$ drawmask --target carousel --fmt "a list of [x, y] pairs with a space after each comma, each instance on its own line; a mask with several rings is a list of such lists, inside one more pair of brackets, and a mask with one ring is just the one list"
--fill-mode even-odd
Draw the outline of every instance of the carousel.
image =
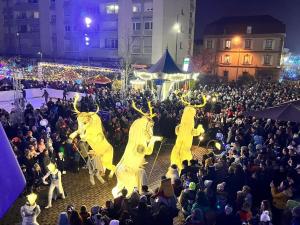
[[193, 78], [193, 73], [185, 73], [178, 67], [167, 49], [166, 50], [162, 57], [158, 61], [157, 63], [152, 66], [147, 70], [137, 70], [133, 72], [140, 82], [140, 80], [144, 81], [145, 85], [151, 82], [151, 88], [156, 88], [158, 99], [162, 101], [168, 98], [169, 94], [172, 90], [179, 89], [179, 83], [187, 81]]

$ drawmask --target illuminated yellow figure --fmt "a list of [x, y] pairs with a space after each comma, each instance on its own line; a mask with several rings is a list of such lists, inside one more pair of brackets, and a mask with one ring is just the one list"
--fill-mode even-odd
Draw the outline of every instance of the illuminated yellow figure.
[[98, 115], [99, 107], [97, 107], [97, 112], [80, 112], [77, 108], [77, 103], [79, 99], [79, 95], [76, 95], [73, 105], [76, 113], [77, 113], [78, 129], [70, 135], [70, 138], [73, 139], [78, 135], [79, 135], [82, 141], [86, 141], [92, 149], [89, 153], [93, 157], [99, 159], [101, 163], [100, 167], [103, 166], [103, 168], [94, 168], [97, 170], [108, 169], [111, 171], [109, 176], [112, 177], [116, 167], [112, 164], [113, 160], [113, 148], [111, 144], [107, 140], [104, 134], [101, 120]]
[[186, 106], [184, 109], [180, 124], [176, 126], [175, 131], [177, 137], [175, 145], [172, 150], [171, 155], [171, 165], [175, 163], [178, 167], [179, 171], [181, 171], [182, 167], [182, 161], [186, 160], [190, 160], [193, 158], [191, 150], [193, 139], [194, 136], [198, 136], [205, 132], [201, 124], [197, 126], [195, 130], [195, 125], [194, 118], [196, 114], [196, 108], [201, 108], [205, 106], [206, 104], [206, 99], [204, 95], [203, 98], [203, 104], [199, 105], [192, 105], [188, 102], [183, 99], [187, 96], [186, 95], [182, 95], [181, 100]]
[[144, 169], [145, 159], [145, 155], [151, 155], [153, 151], [154, 145], [156, 141], [161, 141], [163, 137], [153, 136], [153, 129], [154, 123], [152, 119], [156, 115], [153, 113], [153, 109], [148, 101], [149, 113], [145, 113], [140, 109], [138, 109], [133, 101], [132, 107], [137, 111], [143, 115], [141, 118], [135, 120], [131, 126], [129, 132], [129, 137], [127, 145], [124, 153], [119, 163], [117, 164], [116, 169], [117, 185], [113, 188], [112, 193], [114, 197], [118, 196], [123, 188], [127, 188], [129, 196], [136, 187], [141, 191], [141, 186], [146, 183], [146, 174]]

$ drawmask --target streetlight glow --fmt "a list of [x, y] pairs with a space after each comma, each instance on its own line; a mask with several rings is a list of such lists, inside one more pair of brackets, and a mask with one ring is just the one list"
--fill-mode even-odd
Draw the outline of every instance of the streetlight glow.
[[180, 23], [175, 23], [173, 27], [173, 28], [176, 33], [180, 33], [181, 28]]
[[92, 22], [92, 19], [89, 17], [85, 17], [85, 23], [88, 28], [89, 28]]
[[233, 42], [237, 45], [240, 44], [241, 40], [241, 37], [240, 36], [236, 36], [233, 38]]

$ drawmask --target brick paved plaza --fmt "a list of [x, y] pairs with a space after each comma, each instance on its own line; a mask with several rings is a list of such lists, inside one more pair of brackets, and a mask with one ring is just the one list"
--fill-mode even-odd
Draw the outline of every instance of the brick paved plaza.
[[[47, 195], [48, 187], [43, 187], [43, 190], [39, 194], [38, 203], [41, 207], [42, 211], [38, 219], [39, 225], [56, 225], [59, 213], [65, 210], [68, 204], [73, 203], [78, 210], [83, 203], [89, 209], [94, 205], [104, 205], [106, 200], [112, 199], [111, 189], [113, 188], [116, 183], [116, 178], [109, 180], [106, 178], [107, 181], [104, 185], [97, 181], [95, 186], [91, 186], [89, 182], [88, 170], [82, 169], [78, 175], [70, 172], [63, 176], [63, 185], [67, 196], [65, 200], [60, 199], [53, 202], [53, 207], [50, 209], [44, 209], [47, 203]], [[169, 158], [171, 149], [173, 145], [171, 144], [164, 144], [159, 155], [151, 177], [149, 177], [149, 185], [152, 189], [158, 186], [160, 177], [165, 174], [169, 165]], [[0, 222], [0, 225], [13, 225], [20, 224], [21, 220], [20, 213], [20, 208], [25, 202], [25, 197], [19, 199]], [[148, 176], [157, 153], [157, 148], [151, 156], [147, 158], [148, 164], [146, 165], [146, 169]], [[194, 155], [198, 158], [205, 152], [204, 148], [194, 152]], [[177, 219], [175, 224], [180, 224], [179, 219]]]

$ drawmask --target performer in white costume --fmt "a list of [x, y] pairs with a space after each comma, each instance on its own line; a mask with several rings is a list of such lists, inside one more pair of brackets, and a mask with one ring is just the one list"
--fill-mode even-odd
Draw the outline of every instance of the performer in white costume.
[[[50, 184], [48, 195], [48, 205], [44, 208], [51, 208], [52, 206], [52, 204], [53, 192], [56, 191], [61, 194], [63, 199], [65, 199], [65, 195], [62, 184], [61, 173], [56, 167], [55, 164], [51, 163], [46, 167], [50, 170], [49, 171], [43, 178], [43, 183], [45, 184], [49, 184], [45, 180], [50, 176], [51, 183]], [[57, 193], [55, 192], [54, 198], [56, 199], [57, 195]]]
[[97, 176], [96, 177], [102, 184], [106, 182], [105, 181], [102, 177], [102, 176], [105, 172], [105, 169], [103, 168], [102, 161], [100, 156], [96, 154], [95, 153], [93, 150], [90, 150], [88, 153], [89, 156], [87, 161], [87, 165], [90, 177], [90, 181], [92, 185], [96, 185], [95, 184], [94, 176]]
[[33, 193], [29, 194], [31, 195], [27, 195], [27, 201], [25, 205], [21, 207], [21, 211], [20, 209], [22, 220], [22, 225], [39, 225], [38, 221], [37, 223], [37, 218], [41, 211], [39, 205], [36, 204], [37, 195]]

